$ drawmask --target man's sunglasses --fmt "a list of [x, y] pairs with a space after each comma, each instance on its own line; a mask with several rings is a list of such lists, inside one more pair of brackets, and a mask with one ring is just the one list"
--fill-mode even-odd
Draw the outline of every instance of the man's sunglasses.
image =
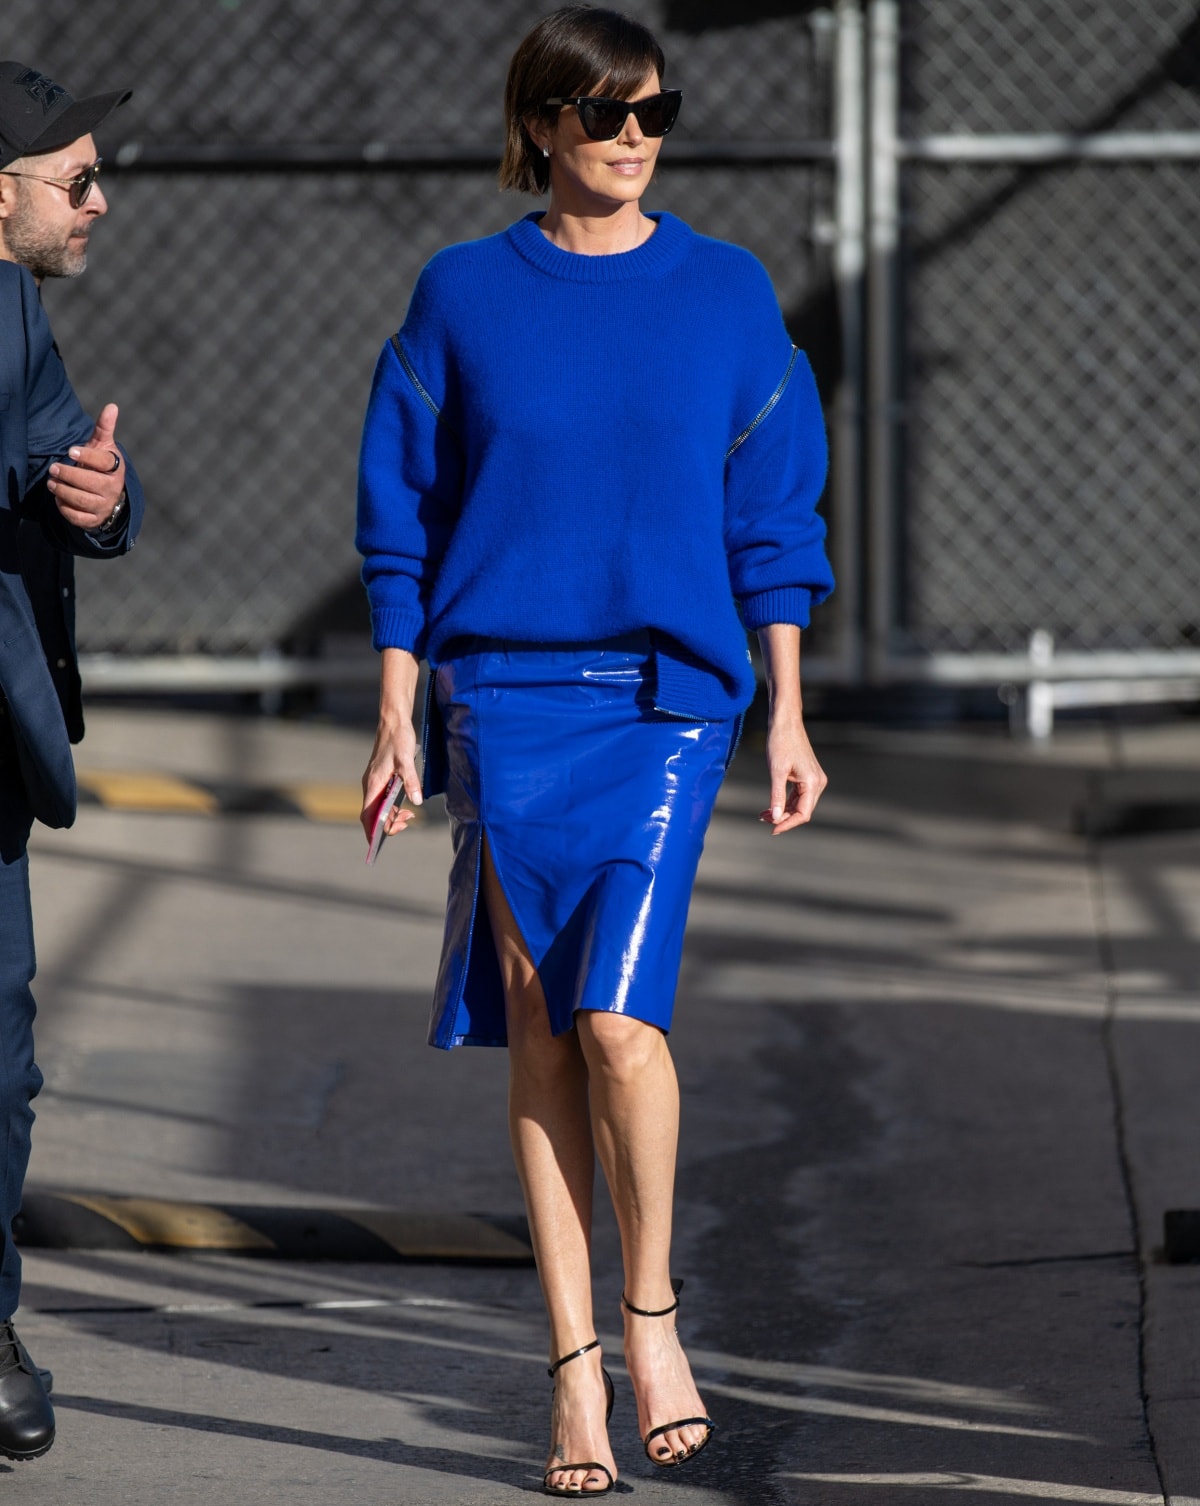
[[70, 179], [13, 171], [9, 169], [0, 169], [4, 175], [26, 178], [52, 183], [67, 190], [71, 207], [78, 209], [83, 205], [100, 173], [102, 159], [98, 158], [78, 176]]
[[594, 141], [610, 141], [619, 136], [629, 115], [634, 115], [643, 134], [648, 137], [662, 137], [670, 131], [678, 116], [682, 95], [681, 90], [664, 90], [658, 94], [634, 101], [599, 97], [552, 98], [545, 102], [547, 106], [575, 106], [584, 133]]

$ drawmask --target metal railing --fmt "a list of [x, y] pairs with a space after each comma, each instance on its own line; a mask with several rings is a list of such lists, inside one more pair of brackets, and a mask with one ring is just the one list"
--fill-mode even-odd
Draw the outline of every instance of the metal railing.
[[[869, 420], [866, 428], [869, 583], [866, 668], [873, 680], [1003, 686], [1018, 718], [1035, 737], [1049, 735], [1057, 708], [1195, 698], [1200, 680], [1200, 652], [1188, 643], [1167, 647], [1174, 625], [1155, 616], [1171, 609], [1129, 591], [1095, 627], [1056, 653], [1054, 621], [1062, 617], [1055, 545], [1047, 541], [1045, 558], [1028, 560], [1029, 581], [1020, 604], [1025, 622], [1005, 625], [1010, 639], [1018, 632], [1026, 642], [1003, 651], [985, 644], [960, 649], [936, 646], [936, 639], [954, 636], [953, 623], [926, 620], [921, 635], [906, 629], [914, 584], [906, 575], [905, 527], [911, 528], [913, 474], [905, 455], [914, 423], [923, 418], [925, 448], [937, 446], [942, 489], [958, 484], [983, 508], [1005, 509], [1004, 483], [980, 474], [943, 431], [931, 438], [920, 382], [910, 336], [914, 257], [932, 263], [958, 232], [953, 223], [926, 232], [923, 243], [904, 189], [912, 166], [994, 168], [1040, 173], [1063, 168], [1200, 163], [1200, 130], [1119, 128], [1122, 118], [1150, 89], [1128, 88], [1115, 103], [1101, 108], [1094, 130], [906, 134], [903, 109], [904, 47], [899, 0], [868, 0], [866, 11], [869, 117], [867, 344], [869, 352]], [[1012, 406], [1031, 400], [1038, 382], [1051, 385], [1052, 401], [1075, 394], [1084, 371], [1103, 360], [1102, 348], [1088, 349], [1094, 332], [1083, 315], [1041, 334], [1042, 365]], [[1115, 575], [1122, 554], [1135, 559], [1165, 542], [1140, 536], [1134, 519], [1120, 516], [1120, 461], [1108, 487], [1096, 491], [1096, 526], [1110, 532], [1102, 565]], [[991, 256], [1015, 257], [998, 222], [1022, 181], [1011, 177], [961, 217], [976, 235], [992, 234]], [[1149, 480], [1172, 494], [1163, 508], [1178, 530], [1165, 551], [1187, 548], [1189, 495], [1178, 479], [1161, 470]], [[939, 540], [945, 553], [960, 545], [968, 592], [970, 549], [988, 530], [972, 528], [964, 505], [954, 528]], [[1143, 623], [1128, 632], [1143, 642], [1119, 649], [1104, 641], [1124, 611], [1131, 619], [1140, 606]], [[1004, 401], [1011, 374], [1000, 373], [991, 390], [980, 384], [981, 400]], [[1187, 305], [1187, 274], [1161, 295]], [[946, 304], [975, 290], [946, 278]], [[1090, 197], [1102, 203], [1121, 189], [1097, 182]], [[1059, 2], [1056, 12], [1076, 11], [1086, 27], [1088, 9]], [[955, 339], [952, 311], [933, 316]], [[994, 63], [1000, 72], [1011, 62], [1000, 53]], [[974, 629], [984, 639], [991, 634], [986, 621]], [[1150, 72], [1154, 83], [1167, 76], [1162, 68]], [[1125, 437], [1131, 446], [1140, 439], [1135, 429]], [[1060, 587], [1082, 593], [1076, 580]]]

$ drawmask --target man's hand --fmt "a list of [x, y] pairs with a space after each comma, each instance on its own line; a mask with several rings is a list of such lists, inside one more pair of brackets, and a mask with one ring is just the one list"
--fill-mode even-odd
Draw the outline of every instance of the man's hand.
[[125, 490], [125, 460], [113, 441], [119, 409], [116, 404], [107, 404], [100, 412], [91, 437], [86, 445], [72, 447], [68, 452], [74, 464], [51, 464], [47, 484], [65, 521], [75, 527], [88, 531], [97, 530], [111, 517]]

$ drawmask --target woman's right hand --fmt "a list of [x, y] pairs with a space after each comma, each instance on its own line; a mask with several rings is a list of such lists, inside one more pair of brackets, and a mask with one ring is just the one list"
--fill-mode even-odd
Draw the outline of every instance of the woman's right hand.
[[[390, 648], [382, 651], [380, 715], [372, 753], [362, 779], [363, 803], [360, 819], [369, 843], [372, 835], [373, 807], [395, 773], [401, 777], [405, 796], [414, 808], [422, 803], [421, 783], [416, 764], [417, 739], [412, 714], [418, 667], [416, 659], [405, 651]], [[415, 809], [401, 807], [398, 801], [388, 819], [387, 834], [391, 836], [403, 831], [415, 818]]]

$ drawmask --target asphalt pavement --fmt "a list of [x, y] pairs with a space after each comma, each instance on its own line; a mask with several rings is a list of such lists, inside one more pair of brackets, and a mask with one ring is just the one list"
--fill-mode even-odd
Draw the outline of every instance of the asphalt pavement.
[[[1060, 731], [1043, 752], [1001, 732], [814, 728], [832, 783], [810, 830], [774, 841], [754, 818], [764, 801], [758, 750], [745, 745], [720, 800], [699, 877], [672, 1041], [685, 1094], [675, 1271], [687, 1281], [679, 1324], [719, 1433], [704, 1457], [676, 1472], [642, 1460], [618, 1344], [620, 1276], [613, 1220], [605, 1211], [596, 1234], [597, 1321], [618, 1386], [612, 1433], [625, 1493], [682, 1506], [923, 1506], [930, 1502], [1200, 1503], [1200, 1266], [1165, 1262], [1163, 1213], [1200, 1206], [1200, 720]], [[345, 818], [369, 739], [351, 728], [191, 713], [96, 709], [79, 764], [113, 800], [84, 809], [74, 830], [34, 837], [40, 1060], [45, 1073], [29, 1184], [43, 1190], [268, 1208], [365, 1208], [510, 1219], [522, 1210], [504, 1133], [505, 1058], [499, 1051], [434, 1052], [424, 1045], [430, 983], [439, 945], [449, 839], [437, 804], [368, 871], [360, 832]], [[173, 1252], [28, 1250], [20, 1334], [54, 1377], [60, 1437], [44, 1460], [0, 1470], [4, 1502], [84, 1506], [303, 1506], [519, 1502], [539, 1489], [550, 1393], [536, 1275], [527, 1265], [291, 1261], [211, 1250]], [[309, 793], [296, 800], [140, 805], [104, 774]]]

